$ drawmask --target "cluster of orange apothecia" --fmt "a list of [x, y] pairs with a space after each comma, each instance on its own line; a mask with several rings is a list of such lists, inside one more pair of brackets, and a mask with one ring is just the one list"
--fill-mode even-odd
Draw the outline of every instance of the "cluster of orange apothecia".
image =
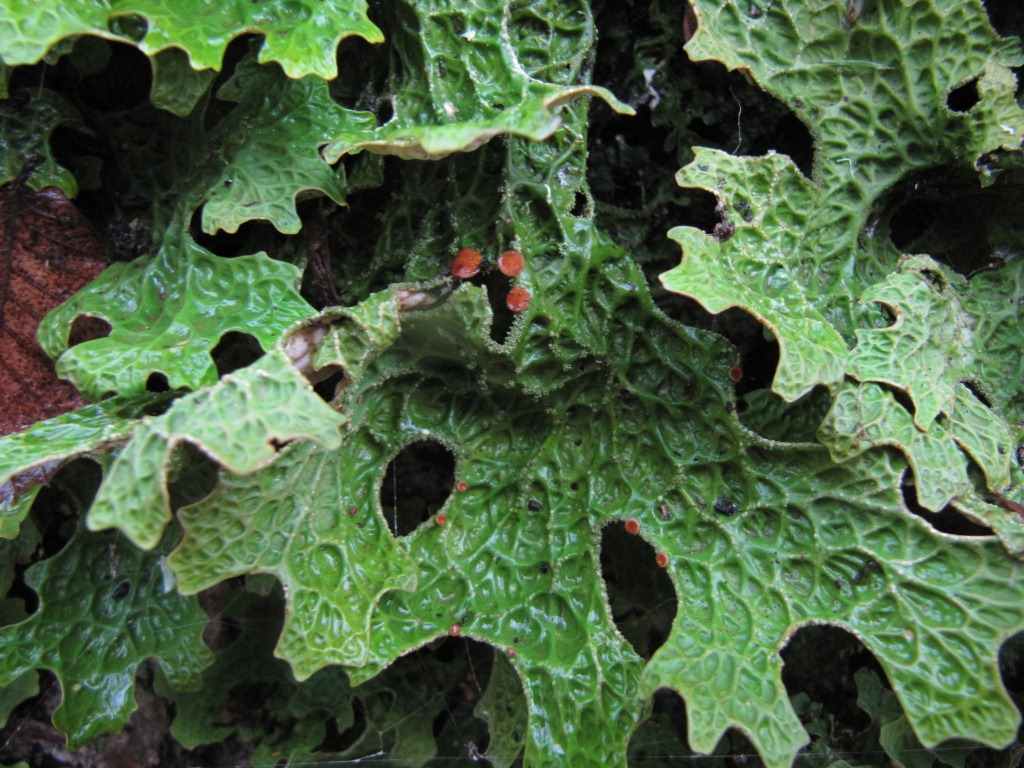
[[[640, 522], [634, 518], [630, 518], [625, 521], [625, 529], [627, 533], [634, 536], [639, 535], [641, 528]], [[662, 568], [667, 568], [670, 562], [668, 555], [662, 552], [658, 552], [655, 557], [656, 564]]]
[[[479, 273], [483, 261], [479, 252], [475, 249], [466, 247], [459, 250], [452, 262], [450, 269], [452, 275], [460, 279], [469, 279]], [[525, 263], [524, 257], [521, 252], [513, 250], [507, 250], [500, 255], [497, 261], [498, 270], [508, 277], [515, 277], [523, 270]], [[509, 310], [515, 313], [523, 312], [529, 307], [531, 296], [528, 290], [522, 287], [512, 287], [506, 297], [506, 304]]]

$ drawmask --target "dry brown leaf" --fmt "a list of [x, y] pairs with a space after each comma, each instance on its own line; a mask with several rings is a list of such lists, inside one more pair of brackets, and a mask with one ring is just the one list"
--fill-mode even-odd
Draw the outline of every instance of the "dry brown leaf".
[[[70, 297], [98, 275], [106, 265], [103, 244], [87, 220], [59, 189], [50, 187], [36, 192], [24, 183], [37, 164], [34, 158], [29, 160], [16, 179], [0, 187], [0, 435], [18, 431], [34, 423], [83, 406], [85, 402], [71, 384], [57, 378], [53, 362], [43, 351], [36, 338], [38, 325], [50, 310]], [[104, 335], [93, 329], [90, 335]]]

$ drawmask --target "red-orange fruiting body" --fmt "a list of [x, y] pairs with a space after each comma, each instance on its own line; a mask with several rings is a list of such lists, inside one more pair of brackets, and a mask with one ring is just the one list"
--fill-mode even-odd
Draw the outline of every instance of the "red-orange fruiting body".
[[525, 263], [523, 254], [518, 251], [512, 250], [507, 250], [502, 253], [497, 262], [498, 268], [502, 273], [510, 277], [515, 277], [523, 270]]
[[658, 566], [662, 568], [666, 568], [669, 563], [669, 557], [664, 553], [657, 553], [655, 559]]
[[451, 265], [450, 270], [451, 274], [456, 277], [462, 279], [467, 279], [476, 275], [480, 270], [482, 259], [480, 253], [476, 250], [472, 248], [462, 248], [457, 253]]
[[639, 521], [633, 518], [629, 518], [625, 523], [625, 531], [631, 535], [638, 535], [640, 530], [640, 525]]
[[443, 526], [447, 523], [447, 519], [446, 515], [442, 514], [438, 514], [435, 519], [438, 526]]
[[460, 625], [456, 623], [451, 626], [449, 630], [449, 634], [454, 637], [460, 635], [461, 629]]
[[506, 303], [508, 308], [511, 312], [518, 313], [525, 311], [529, 307], [531, 300], [531, 295], [527, 289], [520, 287], [514, 287], [509, 292], [507, 296]]
[[465, 492], [468, 488], [468, 484], [464, 481], [459, 481], [456, 485], [456, 489], [460, 492]]
[[729, 369], [728, 376], [735, 384], [742, 380], [743, 376], [743, 369], [738, 366], [734, 366]]

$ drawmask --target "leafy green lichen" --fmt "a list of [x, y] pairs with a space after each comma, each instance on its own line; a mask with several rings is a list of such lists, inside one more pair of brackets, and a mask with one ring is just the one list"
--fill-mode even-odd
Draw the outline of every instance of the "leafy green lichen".
[[168, 546], [175, 539], [170, 531], [162, 546], [147, 554], [126, 543], [115, 533], [91, 534], [79, 532], [59, 554], [30, 568], [27, 581], [39, 593], [40, 609], [26, 620], [0, 629], [0, 685], [8, 685], [30, 670], [42, 667], [57, 672], [63, 687], [63, 703], [54, 716], [54, 723], [68, 735], [69, 745], [76, 747], [104, 733], [123, 728], [135, 706], [132, 694], [137, 665], [151, 656], [161, 661], [169, 678], [181, 686], [197, 685], [199, 671], [209, 662], [210, 654], [201, 639], [205, 616], [195, 599], [180, 595], [165, 561]]
[[[312, 74], [327, 78], [336, 77], [335, 49], [342, 38], [354, 34], [373, 42], [381, 41], [381, 33], [366, 17], [366, 2], [282, 2], [209, 6], [202, 2], [163, 2], [159, 0], [99, 0], [69, 4], [55, 1], [38, 3], [12, 0], [0, 25], [0, 56], [8, 65], [31, 64], [42, 58], [53, 45], [70, 36], [89, 34], [135, 43], [150, 56], [172, 48], [185, 51], [194, 70], [220, 68], [224, 49], [232, 39], [246, 33], [258, 33], [266, 37], [260, 61], [278, 61], [292, 78]], [[137, 33], [137, 22], [143, 25]]]
[[[1011, 69], [1022, 61], [1015, 43], [994, 34], [978, 1], [925, 0], [909, 3], [781, 2], [695, 2], [690, 55], [740, 67], [808, 124], [816, 145], [810, 178], [781, 153], [746, 158], [699, 146], [677, 180], [716, 199], [713, 233], [682, 225], [669, 233], [684, 253], [661, 283], [715, 313], [741, 308], [779, 341], [779, 362], [770, 388], [737, 394], [736, 349], [717, 334], [684, 325], [659, 310], [640, 262], [603, 231], [588, 184], [588, 95], [632, 112], [592, 82], [595, 30], [589, 2], [567, 3], [381, 3], [372, 13], [386, 41], [356, 64], [350, 45], [380, 37], [360, 7], [319, 7], [283, 33], [268, 16], [185, 25], [188, 10], [135, 5], [14, 8], [25, 27], [0, 52], [16, 71], [58, 44], [68, 60], [85, 54], [60, 40], [87, 33], [135, 44], [155, 66], [152, 101], [115, 114], [84, 101], [61, 111], [47, 92], [22, 90], [25, 107], [2, 112], [7, 170], [62, 122], [103, 136], [121, 151], [61, 155], [71, 169], [102, 165], [109, 205], [152, 237], [134, 261], [121, 261], [47, 318], [39, 338], [63, 374], [99, 404], [2, 439], [0, 479], [84, 454], [110, 453], [87, 523], [68, 545], [28, 571], [42, 607], [0, 630], [0, 684], [28, 693], [23, 675], [40, 666], [58, 672], [66, 702], [56, 721], [77, 743], [124, 725], [135, 662], [152, 654], [161, 662], [160, 690], [183, 708], [174, 730], [187, 746], [227, 736], [213, 725], [232, 684], [267, 685], [270, 722], [237, 728], [263, 759], [310, 760], [326, 741], [325, 712], [343, 729], [354, 721], [353, 696], [375, 732], [344, 747], [338, 759], [362, 757], [375, 735], [395, 759], [422, 765], [436, 745], [428, 721], [442, 709], [398, 660], [456, 634], [496, 649], [480, 713], [490, 729], [495, 760], [508, 765], [521, 747], [526, 765], [623, 765], [656, 691], [668, 687], [685, 699], [690, 749], [709, 754], [731, 728], [745, 735], [770, 768], [786, 768], [817, 730], [782, 682], [782, 651], [801, 627], [823, 623], [846, 629], [873, 654], [894, 688], [889, 696], [858, 678], [873, 736], [893, 758], [958, 737], [999, 748], [1014, 740], [1020, 718], [998, 674], [1001, 643], [1024, 627], [1021, 582], [1019, 345], [1014, 227], [999, 231], [1001, 258], [963, 278], [932, 258], [900, 255], [888, 195], [926, 169], [960, 164], [986, 189], [1014, 191], [1023, 122]], [[679, 610], [652, 657], [642, 657], [615, 624], [601, 565], [604, 534], [628, 520], [650, 550], [636, 570], [664, 567]], [[385, 471], [404, 448], [429, 438], [453, 453], [455, 492], [407, 533], [385, 515]], [[194, 595], [240, 577], [251, 587], [223, 610], [244, 632], [209, 655]], [[223, 378], [210, 354], [228, 331], [250, 333], [267, 354]], [[15, 499], [0, 526], [13, 585], [35, 518]], [[907, 508], [914, 500], [928, 511], [959, 510], [997, 534], [978, 538], [941, 533]], [[264, 32], [217, 85], [183, 67], [216, 68], [228, 40], [244, 31]], [[467, 285], [446, 276], [453, 253], [469, 245], [485, 253], [484, 271]], [[69, 347], [72, 323], [82, 315], [105, 318], [111, 335]], [[492, 265], [506, 247], [525, 254], [524, 271], [509, 278]], [[957, 112], [948, 92], [976, 78], [977, 104]], [[155, 413], [144, 389], [159, 372], [171, 388]], [[149, 24], [132, 36], [106, 24], [131, 12]], [[505, 312], [510, 287], [529, 290], [528, 308]], [[310, 286], [346, 305], [315, 311]], [[217, 482], [201, 483], [199, 452], [218, 467]], [[347, 35], [337, 81], [329, 82], [338, 40]], [[685, 120], [687, 104], [671, 97], [672, 120]], [[240, 663], [250, 636], [260, 664]], [[267, 578], [282, 586], [255, 597]]]

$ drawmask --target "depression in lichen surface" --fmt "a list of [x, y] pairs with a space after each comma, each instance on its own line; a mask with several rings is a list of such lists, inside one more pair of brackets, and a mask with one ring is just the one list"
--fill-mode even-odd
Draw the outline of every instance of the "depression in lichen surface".
[[[4, 348], [36, 360], [45, 382], [69, 381], [89, 404], [0, 437], [0, 761], [38, 765], [36, 741], [47, 738], [65, 764], [98, 765], [119, 749], [136, 765], [340, 765], [370, 757], [412, 767], [489, 760], [493, 766], [625, 766], [756, 761], [767, 766], [1012, 764], [1018, 751], [1024, 619], [1024, 421], [1021, 314], [1024, 243], [1023, 13], [1012, 0], [668, 0], [269, 2], [223, 9], [202, 1], [68, 2], [9, 3], [0, 20], [0, 317]], [[24, 331], [41, 275], [73, 275], [84, 256], [107, 264], [99, 276]], [[89, 255], [32, 211], [37, 189], [59, 187], [94, 233]], [[4, 398], [47, 400], [2, 374]]]

